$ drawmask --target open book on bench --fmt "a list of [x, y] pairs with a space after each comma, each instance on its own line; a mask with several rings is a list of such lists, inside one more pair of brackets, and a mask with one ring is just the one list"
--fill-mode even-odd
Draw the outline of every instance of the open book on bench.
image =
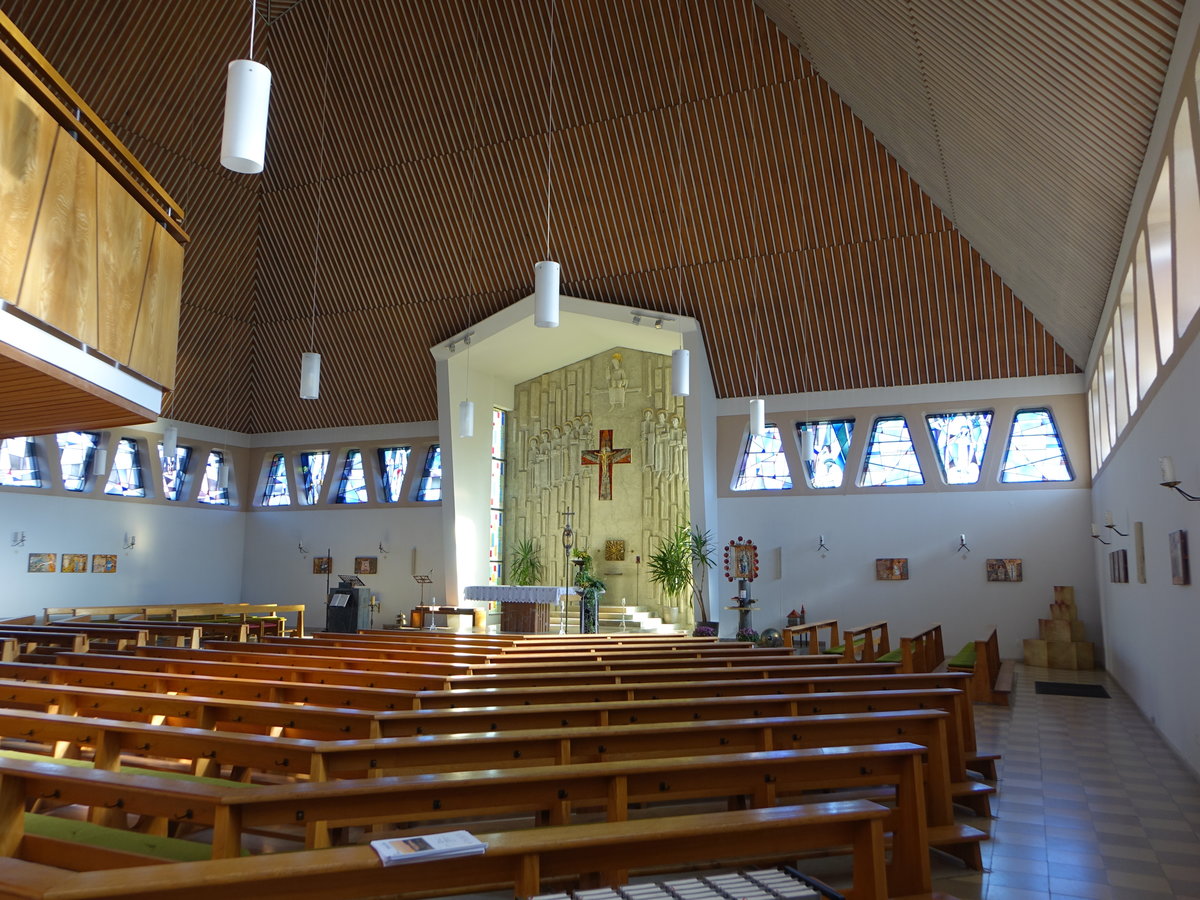
[[385, 867], [417, 862], [483, 854], [488, 846], [464, 829], [450, 832], [372, 841], [371, 846], [380, 857]]

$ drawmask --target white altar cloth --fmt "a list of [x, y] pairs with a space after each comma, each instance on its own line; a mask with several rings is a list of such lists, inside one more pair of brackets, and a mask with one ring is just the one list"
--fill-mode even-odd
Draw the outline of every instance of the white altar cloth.
[[572, 590], [564, 587], [492, 585], [466, 586], [462, 594], [466, 600], [509, 603], [536, 603], [557, 604], [560, 597]]

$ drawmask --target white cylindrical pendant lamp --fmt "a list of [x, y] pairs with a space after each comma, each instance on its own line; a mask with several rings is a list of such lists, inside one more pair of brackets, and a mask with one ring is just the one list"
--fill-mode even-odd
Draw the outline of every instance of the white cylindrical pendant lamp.
[[164, 461], [174, 461], [177, 453], [178, 441], [178, 428], [172, 425], [166, 428], [163, 435], [163, 457]]
[[535, 311], [535, 323], [536, 327], [551, 328], [559, 326], [560, 276], [560, 264], [551, 260], [544, 260], [536, 263], [534, 267], [535, 277], [534, 293]]
[[312, 400], [319, 398], [321, 358], [319, 354], [312, 352], [304, 352], [302, 356], [302, 362], [299, 394], [301, 399]]
[[690, 352], [685, 349], [677, 349], [672, 352], [671, 361], [671, 374], [672, 394], [677, 397], [685, 397], [689, 395], [690, 389]]
[[764, 436], [766, 427], [765, 422], [765, 401], [760, 398], [750, 400], [750, 434], [757, 436]]
[[246, 58], [229, 62], [221, 158], [221, 164], [232, 171], [249, 174], [260, 173], [264, 168], [271, 76], [270, 70], [260, 63]]
[[474, 429], [474, 402], [469, 400], [460, 401], [459, 408], [459, 436], [462, 438], [469, 438], [473, 437]]
[[230, 474], [228, 461], [222, 458], [219, 468], [217, 481], [219, 489], [224, 491], [228, 489]]
[[103, 477], [107, 475], [107, 448], [100, 446], [94, 450], [93, 464], [94, 474], [98, 477]]

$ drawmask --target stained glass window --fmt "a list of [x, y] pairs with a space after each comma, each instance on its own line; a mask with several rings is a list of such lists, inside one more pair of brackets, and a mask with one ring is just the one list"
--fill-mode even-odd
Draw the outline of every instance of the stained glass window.
[[441, 500], [441, 484], [442, 470], [440, 444], [435, 444], [430, 447], [427, 452], [423, 471], [416, 497], [417, 501], [432, 502]]
[[338, 503], [364, 503], [368, 501], [367, 488], [361, 451], [357, 449], [351, 449], [347, 451], [342, 473], [335, 500]]
[[1074, 480], [1069, 463], [1052, 415], [1048, 408], [1020, 410], [1015, 415], [999, 479], [1005, 483], [1025, 482], [1068, 481]]
[[924, 479], [904, 416], [876, 418], [868, 448], [861, 482], [861, 486], [899, 486], [924, 484]]
[[229, 505], [228, 481], [229, 475], [224, 455], [221, 451], [211, 450], [207, 458], [205, 469], [198, 496], [198, 502], [214, 505]]
[[104, 491], [104, 494], [131, 497], [145, 497], [145, 490], [143, 482], [139, 448], [135, 440], [128, 438], [122, 438], [118, 440], [114, 455], [113, 466]]
[[286, 456], [282, 453], [275, 453], [268, 470], [261, 501], [261, 506], [286, 506], [291, 505], [290, 490], [287, 477]]
[[35, 442], [32, 437], [14, 437], [0, 440], [0, 485], [12, 487], [42, 487], [38, 465]]
[[854, 418], [834, 420], [826, 420], [796, 423], [801, 443], [801, 456], [805, 475], [811, 488], [819, 489], [836, 488], [842, 485], [847, 462], [847, 455], [853, 432]]
[[737, 477], [732, 489], [737, 491], [756, 490], [786, 490], [792, 488], [792, 481], [788, 464], [782, 448], [781, 432], [777, 425], [768, 423], [762, 436], [751, 434], [748, 438]]
[[313, 451], [301, 453], [301, 487], [305, 504], [314, 505], [320, 501], [322, 490], [324, 484], [330, 455], [329, 451]]
[[94, 457], [99, 438], [98, 433], [86, 432], [67, 432], [57, 434], [57, 443], [60, 453], [60, 466], [64, 490], [78, 492], [84, 490]]
[[158, 452], [162, 469], [163, 495], [168, 501], [178, 501], [185, 496], [184, 487], [191, 454], [191, 448], [177, 445], [174, 459], [167, 460], [164, 456], [164, 448], [162, 442], [158, 442]]
[[489, 584], [502, 584], [503, 570], [503, 518], [506, 443], [505, 438], [506, 412], [494, 407], [492, 411], [491, 444], [490, 499], [489, 542]]
[[385, 502], [397, 502], [401, 499], [404, 480], [411, 450], [407, 445], [398, 447], [382, 448], [378, 451], [383, 487], [383, 498]]
[[974, 484], [979, 481], [984, 454], [990, 430], [992, 411], [939, 414], [925, 416], [944, 480], [948, 484]]

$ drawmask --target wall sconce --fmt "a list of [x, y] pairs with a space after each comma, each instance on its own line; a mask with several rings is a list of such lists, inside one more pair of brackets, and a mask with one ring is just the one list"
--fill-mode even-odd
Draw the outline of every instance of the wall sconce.
[[381, 556], [387, 557], [390, 551], [385, 549], [381, 539], [378, 547], [378, 551]]
[[1118, 536], [1128, 536], [1128, 533], [1122, 532], [1116, 528], [1112, 512], [1106, 510], [1105, 515], [1105, 527], [1114, 531]]
[[130, 550], [134, 548], [136, 544], [136, 536], [127, 534], [124, 537], [123, 549]]
[[960, 533], [960, 542], [958, 546], [954, 552], [957, 553], [960, 551], [964, 551], [967, 553], [971, 552], [969, 547], [966, 543], [965, 538], [965, 533]]
[[1102, 544], [1108, 545], [1112, 542], [1105, 541], [1100, 535], [1099, 529], [1095, 523], [1092, 523], [1091, 528], [1091, 536]]
[[309, 553], [308, 549], [303, 545], [301, 540], [298, 544], [298, 551], [302, 557], [307, 557]]
[[1173, 488], [1186, 499], [1190, 501], [1196, 501], [1200, 500], [1200, 496], [1195, 496], [1188, 493], [1178, 486], [1180, 482], [1176, 476], [1172, 457], [1167, 456], [1160, 459], [1162, 481], [1160, 483], [1163, 487]]
[[23, 546], [26, 542], [26, 535], [24, 531], [13, 531], [11, 541], [11, 546], [16, 547]]
[[819, 537], [817, 551], [824, 557], [826, 553], [830, 552], [830, 548], [826, 544], [825, 537], [822, 533]]

